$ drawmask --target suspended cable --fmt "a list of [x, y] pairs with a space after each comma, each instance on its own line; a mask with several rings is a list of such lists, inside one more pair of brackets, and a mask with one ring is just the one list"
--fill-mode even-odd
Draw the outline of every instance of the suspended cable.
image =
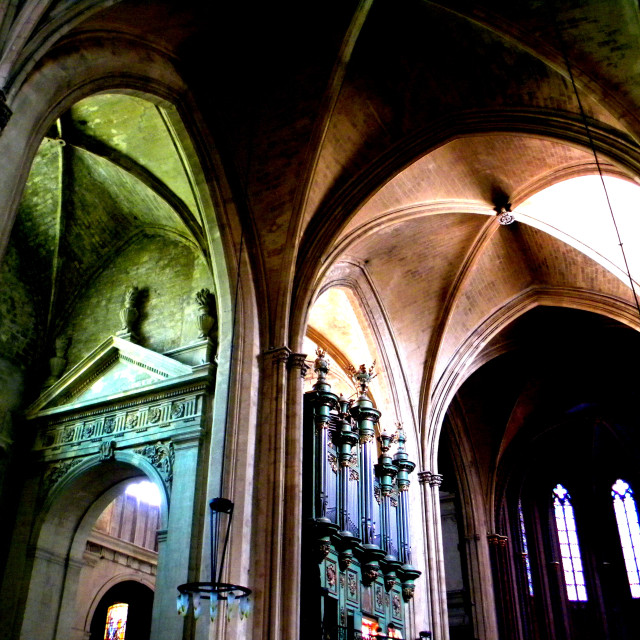
[[564, 40], [560, 31], [557, 17], [553, 21], [561, 51], [578, 106], [581, 118], [587, 137], [589, 145], [593, 155], [613, 224], [623, 260], [625, 270], [629, 280], [635, 303], [639, 316], [640, 314], [640, 303], [636, 291], [634, 281], [631, 274], [619, 229], [615, 217], [604, 178], [602, 168], [598, 156], [590, 127], [588, 121], [577, 87], [572, 69], [567, 52]]

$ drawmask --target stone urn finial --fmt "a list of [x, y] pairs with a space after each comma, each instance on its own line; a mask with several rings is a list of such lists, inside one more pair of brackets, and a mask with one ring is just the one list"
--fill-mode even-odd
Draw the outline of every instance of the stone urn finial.
[[139, 290], [137, 286], [128, 286], [125, 291], [124, 298], [124, 307], [120, 310], [121, 328], [116, 334], [120, 337], [131, 340], [135, 335], [133, 331], [134, 324], [137, 319], [139, 314], [136, 305], [139, 293]]
[[204, 288], [197, 292], [195, 296], [196, 304], [198, 305], [197, 318], [199, 333], [198, 338], [203, 340], [209, 337], [217, 323], [217, 318], [215, 310], [215, 300], [209, 289]]
[[66, 355], [67, 350], [70, 343], [70, 337], [63, 335], [59, 335], [55, 341], [55, 356], [49, 358], [50, 374], [45, 383], [45, 386], [49, 386], [56, 382], [61, 376], [67, 364]]

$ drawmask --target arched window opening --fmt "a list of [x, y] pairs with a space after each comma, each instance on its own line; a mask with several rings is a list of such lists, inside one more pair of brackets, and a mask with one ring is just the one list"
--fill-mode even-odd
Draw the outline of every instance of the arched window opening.
[[617, 523], [632, 598], [640, 598], [640, 563], [638, 555], [640, 551], [640, 527], [636, 502], [630, 485], [621, 479], [617, 479], [612, 488], [613, 505]]
[[564, 486], [558, 484], [553, 490], [553, 506], [564, 575], [568, 599], [572, 601], [587, 602], [587, 595], [583, 568], [573, 508], [570, 495]]
[[148, 480], [144, 480], [139, 482], [129, 484], [125, 491], [127, 495], [130, 495], [136, 498], [138, 502], [144, 503], [153, 506], [159, 507], [161, 503], [161, 498], [160, 491], [156, 484]]
[[126, 624], [129, 605], [125, 603], [117, 603], [108, 607], [107, 615], [107, 619], [105, 627], [105, 640], [124, 640], [126, 631]]
[[531, 564], [529, 556], [526, 532], [521, 501], [518, 501], [518, 511], [520, 530], [522, 554], [527, 580], [527, 586], [529, 595], [533, 597], [534, 593], [532, 575]]

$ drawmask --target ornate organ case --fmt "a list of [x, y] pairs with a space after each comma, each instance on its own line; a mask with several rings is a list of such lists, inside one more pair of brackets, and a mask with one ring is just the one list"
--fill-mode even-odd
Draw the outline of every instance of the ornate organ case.
[[[405, 437], [402, 429], [393, 434], [375, 428], [381, 415], [367, 395], [367, 387], [373, 373], [363, 365], [352, 375], [358, 389], [357, 400], [351, 401], [333, 393], [326, 379], [329, 363], [320, 349], [314, 365], [318, 378], [313, 390], [305, 394], [304, 428], [305, 440], [305, 530], [303, 540], [302, 622], [304, 635], [343, 640], [371, 636], [405, 637], [405, 603], [413, 597], [414, 583], [421, 573], [412, 566], [409, 532], [409, 475], [415, 467], [405, 450]], [[397, 446], [394, 456], [389, 451], [395, 442]]]

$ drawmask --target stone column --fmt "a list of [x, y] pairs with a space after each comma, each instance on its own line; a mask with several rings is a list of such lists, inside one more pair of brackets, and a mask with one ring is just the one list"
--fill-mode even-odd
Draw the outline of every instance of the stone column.
[[[501, 636], [506, 637], [518, 637], [518, 617], [514, 607], [512, 596], [511, 574], [509, 565], [508, 540], [506, 536], [495, 533], [487, 534], [490, 558], [493, 566], [494, 587], [500, 598], [500, 604], [498, 613], [499, 617]], [[493, 621], [493, 625], [497, 632], [496, 614]]]
[[198, 472], [199, 439], [191, 439], [182, 442], [174, 440], [175, 459], [173, 469], [173, 479], [167, 531], [158, 533], [158, 562], [152, 619], [151, 636], [154, 640], [174, 640], [191, 637], [193, 621], [191, 614], [185, 617], [178, 616], [176, 609], [177, 585], [199, 580], [199, 572], [191, 563], [192, 558], [199, 557], [199, 532], [204, 522], [195, 521], [202, 515], [196, 503]]
[[[293, 472], [288, 469], [288, 446], [287, 419], [289, 397], [287, 393], [288, 379], [299, 375], [286, 369], [291, 351], [285, 346], [263, 352], [260, 358], [261, 371], [259, 428], [256, 454], [257, 460], [257, 470], [255, 502], [257, 513], [253, 535], [255, 559], [254, 584], [250, 585], [255, 591], [254, 637], [258, 637], [262, 640], [293, 640], [298, 637], [298, 629], [293, 630], [298, 613], [297, 589], [287, 593], [286, 585], [290, 585], [292, 578], [288, 575], [299, 562], [299, 555], [295, 557], [296, 548], [290, 549], [287, 545], [299, 535], [295, 532], [288, 536], [289, 528], [299, 528], [299, 522], [295, 521], [296, 501], [287, 491]], [[291, 451], [292, 456], [299, 453]]]
[[471, 611], [475, 636], [479, 638], [493, 638], [498, 636], [497, 621], [494, 600], [492, 570], [488, 541], [486, 535], [486, 521], [480, 507], [473, 514], [469, 514], [465, 520], [465, 540], [467, 567], [470, 595], [470, 599], [473, 604]]
[[449, 634], [447, 608], [447, 598], [444, 563], [440, 509], [439, 488], [442, 483], [442, 475], [427, 471], [418, 473], [419, 482], [422, 487], [426, 518], [425, 518], [428, 573], [427, 577], [431, 614], [432, 636], [433, 640], [448, 640]]
[[302, 504], [303, 416], [303, 380], [309, 368], [305, 354], [291, 353], [288, 360], [288, 389], [286, 446], [287, 456], [287, 467], [285, 473], [285, 486], [286, 508], [288, 520], [285, 530], [285, 540], [286, 552], [285, 557], [289, 562], [289, 571], [285, 572], [283, 590], [287, 600], [283, 605], [282, 638], [298, 638], [300, 634], [300, 590], [301, 578], [300, 571], [301, 543]]

